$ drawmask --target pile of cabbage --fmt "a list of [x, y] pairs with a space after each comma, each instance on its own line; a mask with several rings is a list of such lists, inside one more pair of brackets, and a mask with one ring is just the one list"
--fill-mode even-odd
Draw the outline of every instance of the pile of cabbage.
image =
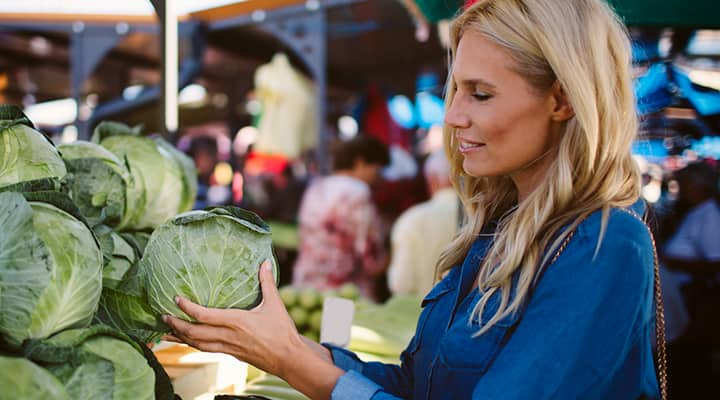
[[262, 301], [257, 270], [264, 259], [272, 259], [277, 274], [269, 228], [257, 215], [231, 206], [191, 211], [197, 191], [194, 162], [160, 137], [144, 137], [139, 129], [108, 121], [96, 127], [92, 141], [54, 146], [17, 107], [0, 104], [0, 289], [0, 399], [173, 399], [173, 392], [168, 378], [147, 346], [169, 331], [160, 316], [170, 314], [189, 319], [172, 301], [177, 294], [209, 307], [250, 309]]

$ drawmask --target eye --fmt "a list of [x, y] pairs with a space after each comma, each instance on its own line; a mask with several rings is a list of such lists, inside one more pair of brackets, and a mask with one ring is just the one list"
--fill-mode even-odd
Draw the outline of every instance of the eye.
[[472, 94], [472, 96], [473, 98], [478, 101], [486, 101], [493, 97], [492, 96], [486, 93], [482, 92], [476, 92]]

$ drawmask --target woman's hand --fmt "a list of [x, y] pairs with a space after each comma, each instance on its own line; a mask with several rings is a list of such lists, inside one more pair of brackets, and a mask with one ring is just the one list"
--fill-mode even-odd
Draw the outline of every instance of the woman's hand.
[[300, 335], [286, 310], [275, 285], [269, 260], [261, 265], [259, 276], [263, 299], [261, 304], [252, 310], [206, 308], [181, 297], [176, 298], [177, 305], [186, 313], [198, 322], [193, 323], [171, 316], [163, 316], [163, 320], [173, 331], [175, 335], [166, 335], [163, 339], [178, 342], [184, 342], [202, 351], [226, 353], [234, 356], [272, 374], [279, 376], [312, 398], [326, 398], [343, 372], [333, 365], [329, 351], [320, 345], [312, 345]]

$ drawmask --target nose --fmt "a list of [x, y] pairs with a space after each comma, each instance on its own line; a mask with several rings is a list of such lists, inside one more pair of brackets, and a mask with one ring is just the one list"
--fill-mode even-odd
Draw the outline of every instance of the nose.
[[463, 129], [468, 127], [470, 123], [470, 120], [467, 113], [463, 109], [461, 100], [457, 95], [447, 104], [444, 119], [445, 124], [452, 128], [459, 129]]

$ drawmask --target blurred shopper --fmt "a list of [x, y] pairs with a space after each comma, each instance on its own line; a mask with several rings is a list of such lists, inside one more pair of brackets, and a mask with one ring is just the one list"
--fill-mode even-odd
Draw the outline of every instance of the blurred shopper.
[[[267, 262], [260, 272], [264, 302], [253, 311], [209, 309], [180, 298], [177, 304], [200, 324], [165, 317], [177, 339], [204, 350], [227, 352], [280, 377], [312, 399], [392, 400], [399, 399], [547, 400], [551, 399], [626, 400], [663, 398], [655, 374], [652, 346], [655, 331], [653, 243], [643, 219], [645, 205], [640, 199], [640, 175], [630, 153], [638, 126], [631, 72], [631, 44], [620, 20], [604, 0], [478, 0], [457, 17], [452, 24], [451, 75], [447, 85], [444, 147], [450, 158], [452, 182], [464, 206], [464, 224], [438, 264], [443, 277], [423, 300], [416, 333], [401, 357], [401, 365], [362, 361], [356, 354], [328, 343], [322, 346], [300, 336], [281, 301]], [[320, 207], [328, 200], [315, 194]], [[319, 243], [339, 247], [343, 241]], [[325, 261], [317, 258], [307, 268]]]
[[682, 210], [683, 217], [678, 228], [665, 246], [663, 260], [668, 267], [679, 270], [714, 277], [720, 270], [720, 205], [718, 201], [717, 187], [718, 183], [717, 173], [709, 166], [703, 163], [691, 164], [675, 173], [675, 177], [679, 186], [678, 198], [676, 202], [677, 208]]
[[381, 168], [390, 162], [387, 147], [377, 140], [366, 136], [359, 136], [349, 141], [338, 143], [333, 150], [333, 175], [317, 178], [306, 191], [301, 202], [299, 214], [299, 228], [300, 242], [298, 259], [294, 267], [293, 282], [297, 286], [314, 288], [322, 290], [336, 288], [346, 283], [354, 283], [360, 288], [362, 295], [374, 298], [374, 283], [376, 276], [385, 272], [387, 257], [381, 220], [372, 200], [370, 185], [378, 179]]
[[451, 241], [458, 227], [459, 201], [452, 187], [450, 179], [450, 166], [443, 150], [438, 150], [430, 155], [425, 162], [423, 169], [428, 188], [432, 198], [405, 211], [397, 220], [392, 229], [391, 241], [392, 247], [392, 257], [388, 273], [388, 284], [392, 294], [410, 294], [424, 297], [431, 289], [435, 281], [436, 265], [442, 251]]
[[198, 190], [196, 200], [193, 209], [202, 209], [210, 205], [208, 198], [208, 191], [213, 184], [212, 177], [215, 167], [218, 162], [218, 148], [216, 139], [208, 136], [199, 136], [192, 139], [188, 153], [194, 161], [198, 174]]
[[720, 371], [713, 358], [720, 348], [720, 282], [717, 277], [720, 272], [720, 204], [717, 192], [718, 176], [711, 167], [703, 163], [694, 163], [678, 171], [675, 175], [679, 188], [676, 204], [677, 214], [682, 216], [678, 227], [664, 247], [661, 258], [664, 266], [673, 269], [666, 272], [664, 286], [675, 284], [682, 290], [689, 315], [689, 325], [686, 320], [680, 336], [674, 337], [679, 327], [674, 326], [677, 313], [672, 308], [668, 309], [670, 342], [669, 352], [671, 398], [703, 398], [712, 394], [712, 399], [720, 395], [717, 383]]

